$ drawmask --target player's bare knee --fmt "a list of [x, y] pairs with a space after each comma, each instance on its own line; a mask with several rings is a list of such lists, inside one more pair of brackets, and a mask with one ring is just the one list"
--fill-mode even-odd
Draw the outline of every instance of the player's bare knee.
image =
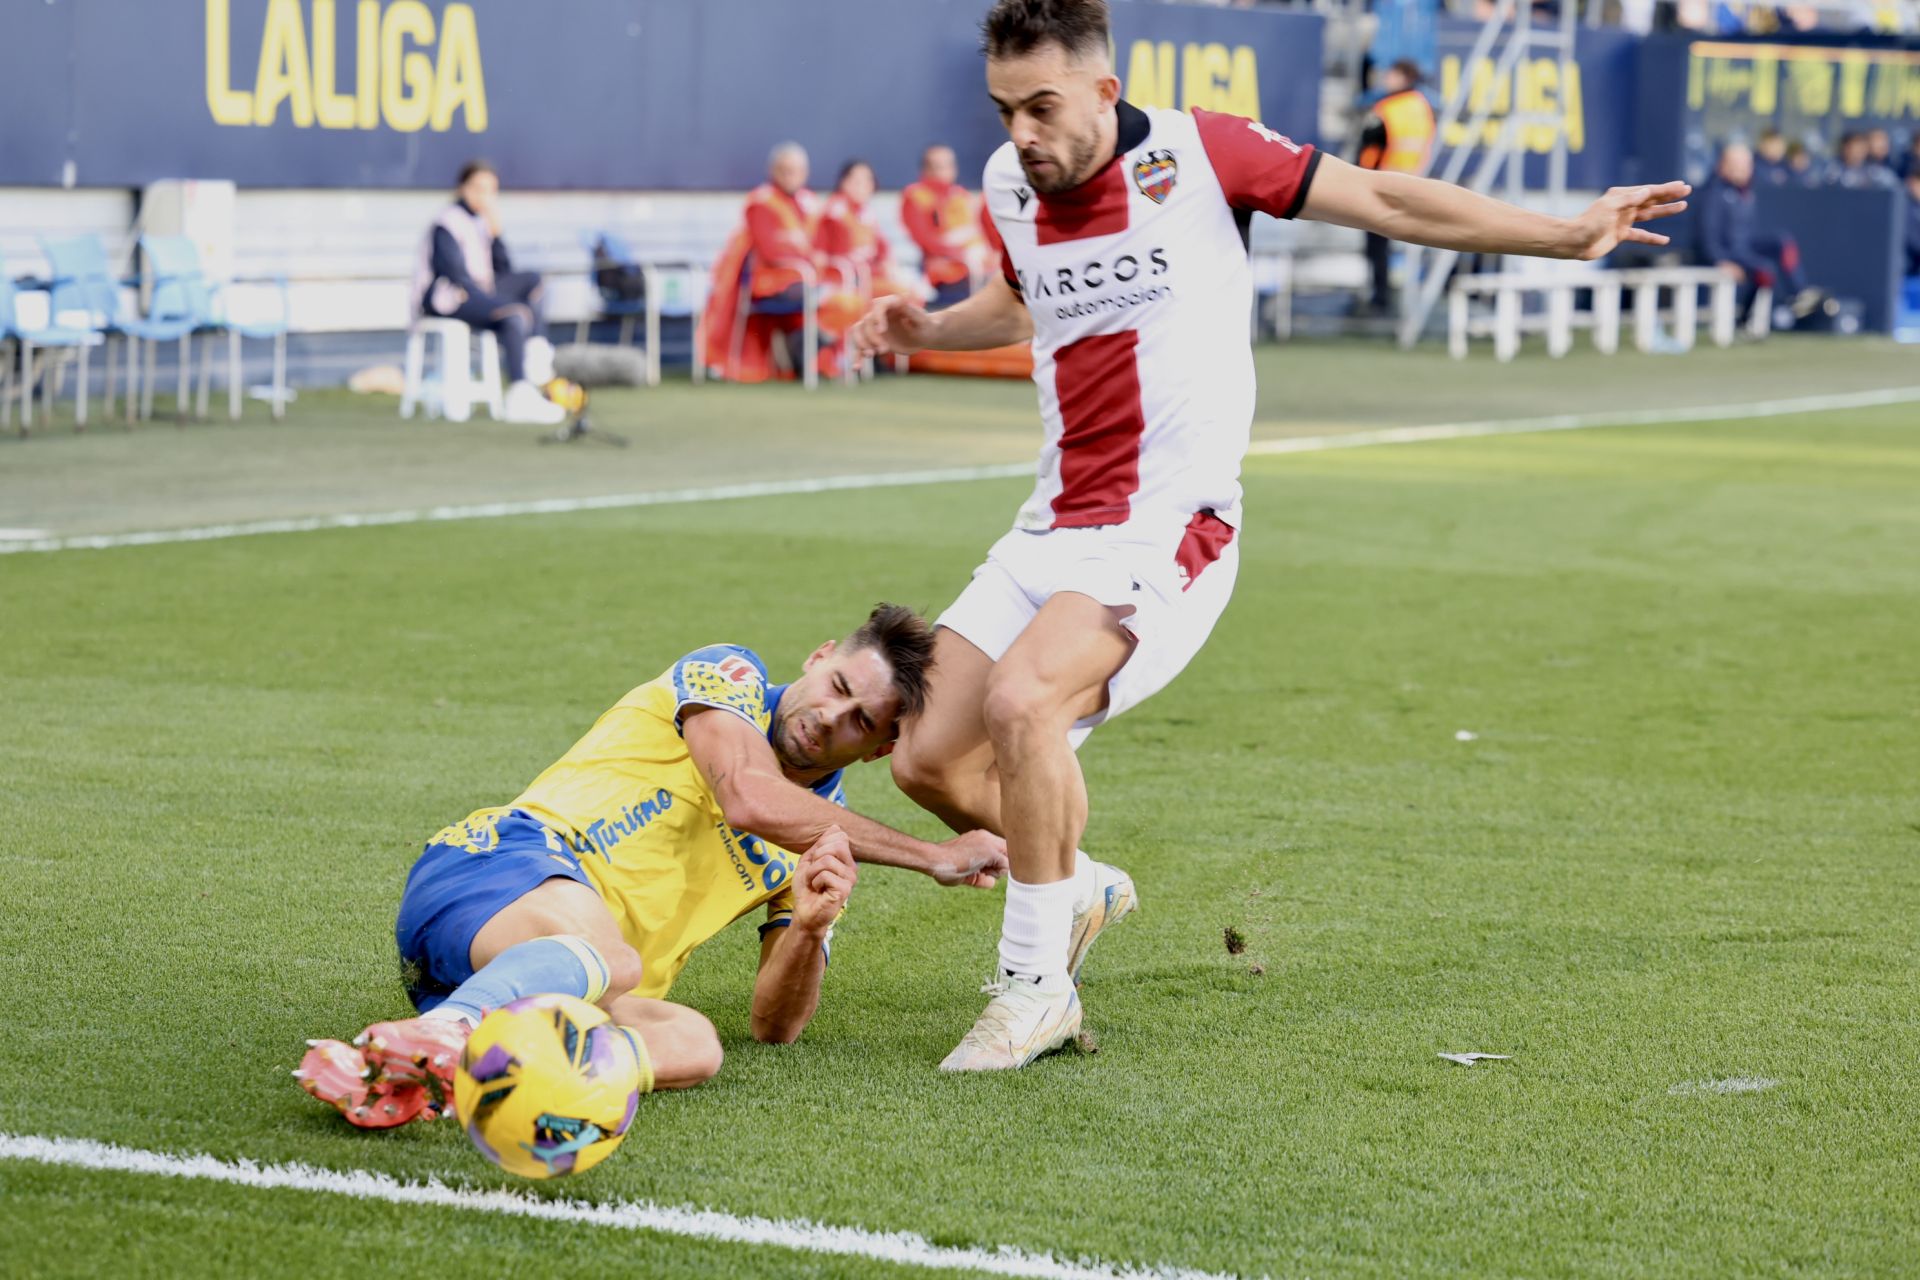
[[996, 746], [1023, 739], [1032, 734], [1052, 731], [1064, 714], [1058, 696], [1041, 681], [1027, 674], [996, 670], [987, 687], [983, 708], [984, 719]]

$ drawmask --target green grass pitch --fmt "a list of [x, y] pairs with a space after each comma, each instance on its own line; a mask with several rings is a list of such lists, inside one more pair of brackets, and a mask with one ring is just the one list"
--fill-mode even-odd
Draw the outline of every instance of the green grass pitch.
[[[1093, 799], [1088, 848], [1134, 872], [1144, 908], [1095, 949], [1083, 994], [1097, 1046], [1001, 1079], [945, 1079], [932, 1069], [979, 1009], [1000, 899], [870, 868], [839, 931], [821, 1013], [798, 1046], [767, 1049], [747, 1036], [754, 932], [739, 927], [702, 949], [674, 994], [715, 1019], [730, 1056], [711, 1086], [647, 1100], [626, 1146], [597, 1172], [540, 1195], [649, 1200], [1147, 1264], [1291, 1276], [1899, 1276], [1920, 1265], [1920, 415], [1912, 405], [1847, 413], [1468, 440], [1254, 460], [1238, 595], [1207, 650], [1172, 688], [1095, 735], [1082, 755]], [[1019, 503], [1019, 480], [0, 559], [0, 1131], [505, 1187], [452, 1126], [358, 1134], [290, 1082], [303, 1037], [343, 1034], [403, 1008], [390, 936], [400, 880], [423, 838], [478, 805], [506, 801], [624, 691], [705, 642], [750, 643], [781, 673], [880, 598], [943, 607]], [[330, 1274], [923, 1275], [879, 1263], [0, 1160], [0, 1274]], [[926, 835], [935, 829], [871, 766], [851, 779], [855, 805]], [[887, 404], [944, 403], [940, 383], [908, 383]], [[1467, 1069], [1435, 1055], [1476, 1050], [1513, 1056]], [[1689, 1088], [1730, 1079], [1773, 1082], [1750, 1093]]]

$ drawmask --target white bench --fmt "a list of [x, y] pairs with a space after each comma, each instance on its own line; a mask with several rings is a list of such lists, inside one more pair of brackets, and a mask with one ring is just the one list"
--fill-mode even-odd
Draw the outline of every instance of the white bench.
[[[440, 416], [455, 422], [469, 421], [472, 405], [483, 405], [495, 420], [505, 419], [498, 340], [493, 332], [484, 330], [476, 332], [462, 320], [430, 316], [417, 317], [408, 332], [400, 409], [400, 417], [408, 420], [423, 401], [429, 417]], [[430, 384], [425, 375], [426, 348], [430, 339], [438, 339], [437, 378]], [[482, 373], [476, 379], [472, 372], [472, 351], [478, 345]]]
[[[1558, 359], [1571, 349], [1574, 328], [1591, 328], [1595, 349], [1610, 355], [1618, 350], [1624, 289], [1633, 289], [1634, 345], [1643, 353], [1660, 347], [1662, 316], [1672, 319], [1671, 350], [1687, 351], [1693, 346], [1699, 325], [1699, 290], [1709, 290], [1710, 333], [1716, 346], [1727, 347], [1735, 341], [1738, 284], [1714, 267], [1670, 266], [1622, 270], [1600, 270], [1584, 264], [1542, 263], [1522, 269], [1458, 276], [1450, 284], [1448, 303], [1449, 352], [1456, 360], [1465, 358], [1472, 337], [1492, 336], [1498, 361], [1509, 361], [1517, 354], [1523, 333], [1545, 333], [1549, 355]], [[1770, 329], [1771, 291], [1762, 287], [1755, 298], [1748, 332], [1763, 337]], [[1575, 310], [1574, 293], [1583, 287], [1592, 291], [1592, 309], [1583, 313]], [[1476, 297], [1492, 299], [1492, 313], [1475, 315], [1470, 302]], [[1534, 294], [1545, 300], [1543, 312], [1527, 314], [1523, 303]], [[1662, 310], [1663, 297], [1671, 304]]]

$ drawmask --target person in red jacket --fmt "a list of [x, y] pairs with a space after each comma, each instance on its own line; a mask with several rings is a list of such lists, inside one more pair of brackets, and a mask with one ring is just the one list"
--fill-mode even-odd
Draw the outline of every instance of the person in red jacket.
[[[820, 214], [819, 198], [806, 188], [810, 165], [806, 150], [794, 141], [776, 145], [769, 158], [768, 180], [749, 194], [742, 220], [716, 264], [705, 320], [705, 359], [708, 367], [730, 381], [759, 382], [774, 376], [770, 345], [776, 333], [789, 343], [793, 369], [801, 367], [800, 344], [805, 282], [816, 266], [815, 240]], [[737, 343], [734, 336], [739, 310], [739, 290], [743, 285], [750, 290], [752, 312], [745, 320], [745, 332]]]
[[923, 270], [933, 295], [932, 304], [937, 309], [969, 297], [973, 277], [986, 258], [974, 198], [957, 183], [957, 166], [952, 148], [935, 144], [923, 151], [920, 179], [903, 190], [901, 207], [904, 226], [923, 254]]
[[915, 293], [912, 287], [897, 277], [889, 245], [869, 204], [878, 184], [870, 163], [854, 158], [842, 168], [834, 193], [827, 199], [816, 233], [815, 247], [831, 292], [822, 294], [820, 322], [823, 331], [837, 340], [861, 315], [873, 297]]
[[833, 195], [829, 197], [819, 222], [815, 247], [830, 269], [835, 259], [848, 259], [862, 274], [871, 296], [912, 291], [896, 277], [891, 249], [869, 204], [878, 185], [872, 168], [865, 160], [853, 159], [843, 167]]

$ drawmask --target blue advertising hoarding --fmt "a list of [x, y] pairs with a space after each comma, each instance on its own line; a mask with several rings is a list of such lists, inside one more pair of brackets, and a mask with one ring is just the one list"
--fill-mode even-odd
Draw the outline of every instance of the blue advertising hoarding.
[[[1438, 66], [1429, 70], [1437, 101], [1444, 102], [1464, 87], [1469, 96], [1461, 121], [1441, 136], [1437, 170], [1448, 147], [1469, 146], [1477, 150], [1498, 135], [1515, 112], [1539, 116], [1540, 122], [1521, 126], [1519, 141], [1525, 154], [1528, 186], [1544, 186], [1549, 160], [1559, 134], [1565, 133], [1568, 155], [1568, 185], [1577, 189], [1595, 189], [1640, 180], [1633, 164], [1638, 38], [1624, 31], [1581, 28], [1576, 35], [1575, 57], [1564, 70], [1556, 56], [1541, 48], [1520, 57], [1510, 76], [1498, 76], [1499, 44], [1489, 56], [1475, 61], [1470, 57], [1481, 24], [1448, 18], [1437, 25]], [[1486, 124], [1476, 139], [1467, 126], [1482, 104], [1488, 109]], [[1477, 158], [1468, 162], [1467, 175], [1477, 167]]]
[[[986, 96], [976, 28], [987, 0], [150, 0], [134, 5], [66, 0], [0, 0], [0, 185], [137, 186], [161, 177], [229, 178], [252, 187], [445, 187], [462, 161], [484, 154], [510, 170], [516, 188], [741, 189], [761, 179], [768, 146], [785, 137], [803, 142], [824, 170], [855, 154], [869, 158], [889, 187], [910, 180], [926, 143], [949, 141], [972, 172], [1004, 137]], [[1147, 104], [1214, 107], [1258, 115], [1302, 140], [1315, 136], [1321, 61], [1320, 17], [1122, 1], [1114, 5], [1115, 56], [1129, 94]]]

